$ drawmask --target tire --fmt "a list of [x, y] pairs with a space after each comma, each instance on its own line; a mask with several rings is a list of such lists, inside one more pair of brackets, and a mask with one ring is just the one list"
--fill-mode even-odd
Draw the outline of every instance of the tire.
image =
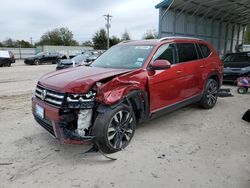
[[245, 94], [248, 90], [248, 88], [246, 87], [239, 87], [237, 90], [238, 93], [241, 94]]
[[10, 67], [11, 66], [11, 62], [9, 61], [5, 61], [4, 66], [5, 67]]
[[131, 141], [135, 131], [136, 123], [136, 118], [134, 113], [132, 109], [128, 106], [124, 104], [122, 104], [113, 109], [109, 109], [104, 113], [102, 113], [98, 114], [93, 126], [93, 135], [95, 138], [95, 143], [100, 150], [105, 153], [109, 154], [117, 152], [127, 147], [130, 142]]
[[212, 109], [216, 104], [218, 96], [218, 92], [219, 86], [217, 82], [213, 79], [209, 79], [206, 84], [206, 85], [202, 98], [199, 103], [200, 107], [204, 108], [205, 109]]
[[34, 62], [34, 65], [40, 65], [40, 60], [36, 59]]

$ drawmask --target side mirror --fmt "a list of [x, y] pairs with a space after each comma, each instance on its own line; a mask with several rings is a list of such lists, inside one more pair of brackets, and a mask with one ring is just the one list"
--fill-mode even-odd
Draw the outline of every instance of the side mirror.
[[165, 70], [171, 68], [171, 63], [167, 60], [158, 60], [154, 61], [150, 66], [150, 69], [153, 70]]

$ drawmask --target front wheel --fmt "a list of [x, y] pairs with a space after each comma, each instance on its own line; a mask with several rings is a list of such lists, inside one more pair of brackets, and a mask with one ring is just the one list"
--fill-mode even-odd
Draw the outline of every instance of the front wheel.
[[35, 65], [40, 65], [40, 60], [36, 59], [34, 62]]
[[217, 82], [213, 79], [209, 79], [207, 82], [202, 98], [199, 103], [201, 107], [206, 109], [210, 109], [214, 107], [217, 101], [218, 96], [218, 92], [219, 86]]
[[124, 104], [122, 104], [113, 109], [108, 109], [104, 114], [100, 113], [97, 117], [93, 126], [93, 135], [95, 138], [95, 142], [99, 149], [105, 153], [109, 153], [109, 154], [117, 152], [126, 147], [127, 147], [131, 140], [134, 134], [136, 123], [136, 119], [133, 110], [128, 106]]

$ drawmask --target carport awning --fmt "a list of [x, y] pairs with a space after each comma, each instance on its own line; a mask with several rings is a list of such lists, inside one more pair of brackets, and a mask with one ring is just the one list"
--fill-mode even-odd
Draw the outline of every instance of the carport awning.
[[176, 12], [180, 14], [183, 13], [187, 13], [194, 16], [199, 16], [205, 19], [220, 20], [218, 21], [223, 22], [239, 24], [245, 25], [250, 24], [250, 1], [248, 0], [165, 0], [154, 7], [156, 8], [166, 8]]

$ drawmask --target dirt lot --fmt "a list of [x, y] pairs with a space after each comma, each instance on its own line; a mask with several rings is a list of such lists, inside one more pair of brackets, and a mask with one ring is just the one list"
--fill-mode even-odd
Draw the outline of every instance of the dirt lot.
[[234, 87], [232, 91], [236, 97], [219, 99], [217, 106], [213, 109], [208, 111], [199, 109], [196, 105], [190, 106], [150, 122], [138, 126], [134, 139], [127, 149], [111, 156], [117, 158], [117, 161], [109, 161], [99, 154], [93, 153], [87, 155], [83, 154], [90, 146], [67, 146], [61, 145], [33, 120], [31, 112], [31, 98], [36, 82], [40, 76], [55, 69], [55, 65], [31, 66], [26, 66], [21, 62], [17, 62], [13, 67], [0, 69], [0, 182], [0, 188], [15, 187], [92, 187], [96, 188], [111, 187], [136, 187], [179, 187], [187, 188], [192, 187], [205, 187], [218, 188], [222, 187], [233, 188], [250, 188], [250, 124], [241, 120], [242, 115], [250, 106], [249, 99], [250, 95], [238, 95]]

